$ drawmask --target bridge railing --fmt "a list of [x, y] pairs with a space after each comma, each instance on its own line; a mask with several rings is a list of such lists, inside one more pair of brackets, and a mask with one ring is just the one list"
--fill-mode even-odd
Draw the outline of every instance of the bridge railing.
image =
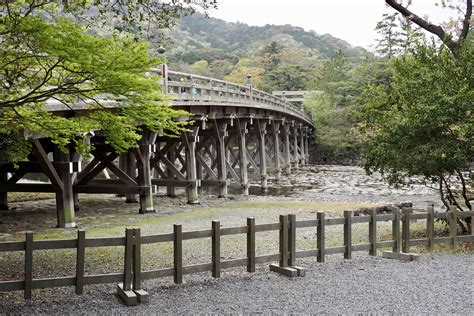
[[225, 104], [247, 104], [257, 108], [261, 105], [266, 105], [281, 109], [285, 112], [289, 112], [310, 122], [312, 121], [311, 114], [302, 107], [289, 103], [283, 98], [277, 97], [263, 91], [255, 89], [250, 85], [243, 85], [203, 76], [180, 72], [164, 70], [161, 68], [154, 68], [150, 70], [163, 76], [163, 82], [164, 92], [175, 99], [176, 102], [209, 102]]

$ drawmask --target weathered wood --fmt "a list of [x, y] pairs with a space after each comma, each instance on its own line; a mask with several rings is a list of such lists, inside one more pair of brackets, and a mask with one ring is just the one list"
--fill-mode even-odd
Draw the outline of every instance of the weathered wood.
[[[0, 190], [0, 210], [8, 210], [8, 193], [6, 192], [1, 192]], [[3, 185], [8, 181], [8, 176], [7, 172], [0, 172], [0, 184]]]
[[346, 259], [352, 259], [352, 211], [344, 211], [344, 216], [345, 220], [344, 227], [344, 244], [345, 248], [344, 257]]
[[25, 232], [25, 253], [24, 258], [25, 256], [24, 269], [24, 298], [28, 300], [32, 298], [32, 292], [33, 270], [33, 232]]
[[196, 140], [199, 130], [199, 126], [194, 126], [193, 132], [187, 132], [182, 134], [182, 137], [185, 149], [186, 165], [186, 178], [189, 184], [186, 188], [188, 200], [188, 204], [195, 204], [199, 203], [198, 194], [198, 190], [196, 158]]
[[405, 253], [389, 252], [385, 251], [381, 253], [383, 258], [391, 259], [395, 259], [403, 261], [418, 261], [419, 259], [419, 255], [415, 254]]
[[[75, 219], [75, 212], [73, 184], [73, 171], [69, 168], [63, 168], [65, 169], [59, 169], [56, 174], [59, 178], [59, 180], [62, 184], [59, 189], [56, 193], [56, 203], [58, 219], [58, 227], [65, 228], [71, 228], [76, 226]], [[68, 167], [72, 163], [71, 159], [70, 152], [66, 153], [62, 152], [59, 148], [56, 147], [54, 153], [54, 158], [55, 162], [62, 163], [66, 163], [66, 167]]]
[[217, 153], [217, 164], [218, 178], [221, 182], [226, 183], [218, 187], [219, 192], [218, 197], [227, 197], [227, 188], [226, 179], [227, 173], [226, 154], [225, 156], [226, 148], [225, 143], [227, 128], [227, 123], [223, 122], [219, 123], [215, 122], [214, 124], [215, 136], [217, 145], [216, 149]]
[[218, 221], [212, 221], [212, 276], [215, 278], [219, 278], [221, 274], [220, 261], [220, 222]]
[[279, 240], [280, 256], [280, 261], [279, 263], [280, 267], [287, 267], [288, 265], [288, 215], [280, 215], [280, 225]]
[[268, 192], [268, 177], [267, 173], [266, 150], [265, 139], [267, 122], [263, 120], [257, 120], [258, 132], [258, 142], [259, 164], [259, 168], [261, 183], [261, 192]]
[[174, 226], [174, 279], [174, 283], [179, 284], [183, 283], [182, 276], [183, 278], [182, 266], [183, 268], [182, 257], [182, 225], [176, 224]]
[[276, 121], [272, 121], [272, 131], [273, 141], [274, 147], [273, 145], [274, 155], [274, 161], [273, 159], [275, 170], [275, 181], [278, 183], [281, 179], [281, 171], [280, 158], [281, 160], [280, 154], [281, 156], [280, 147], [280, 135], [279, 137], [280, 129], [280, 122]]
[[83, 230], [78, 230], [77, 235], [77, 242], [76, 265], [76, 294], [78, 295], [82, 295], [83, 293], [84, 282], [85, 264], [85, 231]]
[[450, 225], [449, 226], [450, 235], [452, 239], [451, 241], [451, 245], [450, 245], [452, 249], [456, 249], [458, 241], [457, 240], [457, 208], [455, 205], [451, 205], [449, 208], [451, 215], [449, 221]]
[[239, 133], [238, 132], [239, 152], [239, 164], [240, 182], [243, 195], [249, 195], [248, 169], [248, 165], [247, 146], [246, 142], [247, 126], [247, 122], [243, 120], [237, 119], [237, 125]]
[[129, 291], [132, 289], [133, 273], [132, 275], [133, 255], [133, 247], [134, 239], [133, 235], [134, 233], [133, 229], [126, 229], [125, 237], [126, 241], [124, 251], [124, 270], [123, 287], [123, 291]]
[[289, 224], [288, 231], [288, 248], [289, 252], [288, 265], [291, 266], [295, 266], [296, 264], [296, 215], [291, 213], [288, 217]]
[[141, 233], [140, 228], [136, 228], [134, 229], [133, 230], [134, 237], [133, 256], [133, 288], [134, 290], [138, 290], [142, 289], [141, 268]]
[[405, 208], [401, 210], [403, 215], [402, 218], [402, 252], [407, 253], [411, 252], [410, 251], [410, 217], [411, 209]]
[[434, 234], [434, 207], [435, 206], [431, 205], [427, 208], [427, 213], [426, 230], [426, 234], [428, 242], [427, 246], [427, 250], [432, 253], [434, 249], [434, 240], [433, 242]]
[[371, 249], [369, 251], [369, 255], [375, 256], [377, 253], [377, 228], [376, 215], [376, 211], [375, 209], [371, 209], [370, 219], [369, 226], [369, 240], [371, 245]]
[[323, 212], [317, 212], [318, 225], [317, 232], [317, 247], [319, 251], [318, 252], [317, 261], [320, 262], [325, 262], [325, 213]]
[[290, 145], [290, 141], [289, 136], [290, 132], [289, 131], [290, 127], [288, 123], [283, 123], [282, 126], [283, 151], [284, 163], [285, 170], [287, 174], [291, 174], [291, 160]]
[[247, 255], [248, 261], [247, 268], [247, 272], [251, 272], [251, 273], [255, 272], [255, 247], [256, 249], [255, 242], [255, 232], [256, 234], [255, 225], [255, 218], [247, 218], [247, 224], [248, 228], [247, 237]]
[[392, 252], [394, 252], [399, 253], [401, 249], [400, 230], [400, 214], [399, 210], [395, 210], [393, 211], [392, 230], [392, 238], [394, 242], [394, 244], [392, 248]]

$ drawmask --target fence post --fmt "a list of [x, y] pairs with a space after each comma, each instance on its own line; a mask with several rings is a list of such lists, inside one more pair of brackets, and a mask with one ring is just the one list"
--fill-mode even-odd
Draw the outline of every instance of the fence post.
[[249, 272], [255, 272], [255, 264], [256, 266], [255, 259], [255, 218], [247, 218], [247, 224], [248, 228], [247, 237], [247, 255], [248, 259], [247, 270]]
[[317, 212], [318, 225], [317, 234], [317, 245], [318, 251], [317, 262], [325, 262], [325, 213], [323, 212]]
[[182, 271], [182, 225], [179, 224], [175, 224], [174, 227], [174, 283], [179, 284], [180, 284], [184, 281], [182, 281], [183, 276]]
[[377, 252], [377, 226], [376, 215], [376, 211], [375, 209], [371, 209], [369, 227], [369, 242], [370, 244], [369, 255], [376, 256]]
[[392, 248], [392, 252], [396, 253], [400, 253], [400, 248], [401, 250], [400, 243], [400, 211], [397, 209], [393, 211], [392, 230], [392, 238], [394, 243]]
[[352, 211], [344, 211], [344, 216], [345, 220], [344, 225], [344, 247], [345, 245], [344, 259], [352, 259]]
[[215, 278], [219, 278], [221, 274], [220, 271], [220, 222], [218, 221], [212, 221], [212, 276]]
[[24, 299], [32, 299], [32, 291], [33, 269], [33, 232], [29, 231], [25, 235], [25, 257], [24, 272], [25, 276], [24, 287]]
[[117, 292], [127, 306], [137, 305], [138, 301], [137, 295], [132, 291], [132, 286], [133, 276], [132, 271], [133, 267], [134, 239], [134, 229], [129, 229], [127, 228], [125, 232], [125, 239], [124, 262], [124, 277], [123, 284], [119, 284], [117, 288]]
[[451, 212], [450, 223], [450, 234], [452, 239], [451, 246], [452, 249], [455, 249], [457, 245], [457, 208], [455, 205], [451, 205], [449, 208], [450, 212]]
[[77, 244], [76, 267], [76, 294], [78, 295], [82, 295], [83, 293], [84, 281], [85, 259], [85, 231], [83, 230], [78, 230], [77, 233]]
[[427, 241], [428, 241], [427, 245], [427, 249], [429, 252], [433, 252], [434, 248], [434, 205], [430, 204], [427, 209], [427, 228], [426, 226], [427, 232]]
[[289, 222], [288, 237], [288, 244], [289, 254], [288, 265], [291, 266], [295, 266], [296, 264], [296, 216], [295, 214], [292, 214], [288, 215]]
[[279, 266], [282, 267], [288, 267], [288, 215], [280, 215], [280, 231], [279, 236], [280, 260]]
[[411, 252], [410, 251], [410, 217], [409, 217], [411, 209], [407, 208], [403, 208], [402, 210], [403, 214], [402, 221], [402, 252], [407, 253]]

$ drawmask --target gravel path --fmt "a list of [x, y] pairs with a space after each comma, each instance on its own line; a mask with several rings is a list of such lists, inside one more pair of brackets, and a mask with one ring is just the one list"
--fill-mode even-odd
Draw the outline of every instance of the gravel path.
[[155, 281], [145, 284], [151, 295], [150, 303], [128, 308], [120, 303], [111, 286], [88, 287], [85, 296], [74, 296], [72, 289], [56, 289], [59, 298], [54, 301], [41, 300], [43, 291], [34, 291], [34, 301], [28, 302], [23, 301], [18, 294], [0, 298], [0, 313], [89, 314], [139, 314], [162, 313], [182, 314], [207, 313], [399, 313], [474, 314], [474, 269], [474, 254], [466, 254], [445, 254], [423, 255], [419, 262], [403, 262], [360, 254], [351, 261], [344, 261], [339, 257], [331, 255], [327, 263], [319, 264], [313, 260], [300, 263], [307, 268], [307, 277], [290, 279], [270, 272], [262, 265], [254, 275], [235, 270], [223, 273], [222, 279], [213, 280], [207, 274], [185, 277], [186, 283], [179, 286], [170, 284], [170, 280]]

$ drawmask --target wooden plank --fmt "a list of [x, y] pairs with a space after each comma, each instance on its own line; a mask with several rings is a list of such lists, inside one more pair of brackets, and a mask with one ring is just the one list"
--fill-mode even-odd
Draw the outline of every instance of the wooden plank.
[[255, 250], [256, 249], [255, 244], [255, 232], [256, 234], [255, 218], [247, 218], [247, 224], [248, 228], [247, 235], [247, 255], [248, 261], [247, 268], [247, 272], [251, 272], [251, 273], [255, 272], [256, 259]]
[[380, 248], [393, 247], [394, 243], [393, 239], [388, 241], [378, 241], [377, 244], [377, 248]]
[[57, 189], [51, 184], [33, 184], [21, 183], [19, 184], [0, 184], [0, 192], [38, 192], [53, 193], [57, 191]]
[[434, 244], [433, 240], [434, 236], [434, 207], [435, 206], [431, 205], [427, 208], [427, 219], [426, 223], [427, 239], [428, 243], [427, 244], [427, 249], [429, 252], [433, 252], [434, 248]]
[[401, 211], [403, 211], [402, 226], [402, 252], [407, 253], [411, 252], [410, 251], [410, 219], [409, 215], [411, 210], [406, 208]]
[[447, 212], [435, 212], [435, 219], [449, 219], [451, 215]]
[[172, 268], [165, 268], [156, 270], [146, 271], [142, 272], [142, 280], [147, 280], [161, 278], [170, 276], [174, 276], [175, 272], [175, 268], [174, 267]]
[[366, 251], [370, 249], [371, 245], [369, 244], [357, 244], [352, 246], [353, 252], [362, 251]]
[[292, 214], [288, 215], [288, 246], [289, 253], [288, 264], [290, 266], [295, 266], [296, 264], [296, 216], [295, 214]]
[[352, 259], [352, 221], [353, 215], [352, 217], [353, 212], [351, 211], [344, 211], [344, 216], [345, 220], [344, 227], [344, 247], [345, 245], [344, 259], [348, 260]]
[[331, 225], [343, 225], [345, 222], [345, 218], [341, 217], [343, 218], [331, 218], [325, 219], [325, 224], [326, 226]]
[[281, 255], [279, 254], [270, 254], [266, 255], [256, 256], [255, 259], [256, 264], [267, 263], [277, 261], [280, 259]]
[[458, 218], [465, 218], [474, 216], [474, 211], [461, 211], [463, 212], [458, 212], [457, 214]]
[[393, 220], [394, 216], [393, 214], [378, 214], [376, 215], [376, 219], [377, 223], [379, 221], [389, 221]]
[[425, 219], [427, 218], [427, 214], [425, 213], [411, 213], [409, 216], [411, 221], [412, 220], [420, 220]]
[[212, 237], [212, 230], [202, 230], [198, 231], [195, 231], [183, 232], [182, 235], [183, 240], [195, 239], [202, 238], [208, 238]]
[[354, 216], [352, 221], [354, 224], [361, 223], [369, 223], [370, 221], [370, 216]]
[[60, 287], [74, 286], [76, 283], [76, 277], [59, 277], [55, 278], [36, 279], [32, 281], [32, 288], [37, 289], [42, 289]]
[[33, 269], [33, 232], [30, 231], [25, 233], [25, 253], [24, 258], [25, 256], [24, 269], [24, 298], [28, 300], [32, 298], [32, 291]]
[[174, 283], [179, 284], [183, 283], [182, 279], [183, 275], [182, 266], [183, 268], [182, 259], [182, 225], [178, 224], [174, 224], [174, 239], [173, 243], [174, 247], [174, 255], [173, 259], [174, 265]]
[[77, 295], [82, 295], [83, 293], [84, 282], [85, 264], [85, 230], [77, 230], [77, 242], [76, 265], [76, 283], [75, 281], [76, 290], [75, 290]]
[[203, 272], [212, 271], [213, 265], [212, 263], [208, 263], [204, 264], [199, 264], [197, 265], [183, 266], [182, 272], [183, 270], [183, 274], [199, 273]]
[[174, 241], [174, 234], [162, 234], [158, 235], [153, 235], [143, 236], [142, 239], [142, 244], [149, 244], [165, 242], [169, 242]]
[[248, 264], [248, 258], [241, 258], [237, 259], [227, 260], [221, 261], [221, 269], [234, 268], [234, 267], [247, 266]]
[[133, 276], [132, 274], [133, 254], [133, 229], [128, 229], [127, 227], [126, 232], [126, 237], [125, 235], [126, 240], [124, 252], [124, 270], [123, 287], [124, 291], [130, 291], [132, 287], [132, 280]]
[[392, 238], [394, 242], [394, 244], [392, 248], [392, 252], [396, 253], [400, 253], [401, 248], [400, 231], [400, 214], [399, 210], [395, 210], [393, 213], [394, 217], [392, 221]]
[[299, 228], [313, 227], [317, 227], [318, 223], [318, 220], [304, 220], [302, 221], [297, 221], [296, 223], [296, 227]]
[[344, 253], [346, 248], [345, 246], [340, 246], [336, 247], [333, 247], [325, 248], [325, 254], [328, 255]]
[[220, 261], [220, 222], [218, 221], [212, 221], [212, 276], [215, 278], [219, 278], [221, 274]]
[[243, 226], [239, 227], [233, 227], [221, 228], [220, 235], [221, 233], [221, 236], [231, 235], [246, 234], [248, 231], [248, 226]]
[[458, 242], [461, 242], [470, 243], [474, 242], [474, 235], [465, 235], [463, 236], [458, 236]]
[[24, 281], [0, 281], [0, 292], [18, 291], [24, 289]]
[[67, 249], [76, 248], [77, 246], [77, 241], [76, 239], [73, 239], [69, 240], [45, 240], [35, 241], [33, 246], [34, 250], [39, 250], [58, 249]]
[[377, 252], [377, 226], [376, 215], [376, 211], [375, 209], [371, 209], [370, 219], [369, 226], [369, 241], [371, 245], [371, 247], [369, 251], [369, 255], [376, 256]]
[[115, 283], [123, 281], [124, 277], [124, 273], [109, 273], [111, 274], [92, 275], [88, 275], [84, 277], [84, 284], [87, 285], [100, 284]]
[[296, 258], [314, 257], [319, 255], [319, 250], [315, 249], [317, 250], [311, 250], [297, 251], [296, 254]]
[[433, 240], [434, 244], [447, 244], [452, 242], [452, 238], [450, 237], [435, 237]]
[[317, 258], [317, 262], [325, 262], [325, 213], [323, 212], [318, 212], [317, 215], [318, 222], [317, 235], [317, 247], [319, 251], [318, 254]]
[[279, 230], [281, 225], [280, 223], [272, 223], [268, 224], [262, 224], [256, 225], [256, 232], [274, 231]]
[[23, 242], [4, 242], [0, 243], [0, 252], [4, 252], [17, 251], [25, 250], [25, 243]]
[[109, 238], [92, 238], [86, 239], [85, 244], [86, 247], [100, 247], [119, 246], [125, 246], [126, 242], [126, 238], [124, 237], [111, 237]]
[[410, 246], [424, 246], [428, 245], [428, 240], [424, 238], [422, 239], [411, 239], [410, 242]]
[[140, 228], [134, 228], [133, 231], [134, 236], [133, 259], [133, 290], [141, 290], [142, 288], [141, 269], [141, 233]]

